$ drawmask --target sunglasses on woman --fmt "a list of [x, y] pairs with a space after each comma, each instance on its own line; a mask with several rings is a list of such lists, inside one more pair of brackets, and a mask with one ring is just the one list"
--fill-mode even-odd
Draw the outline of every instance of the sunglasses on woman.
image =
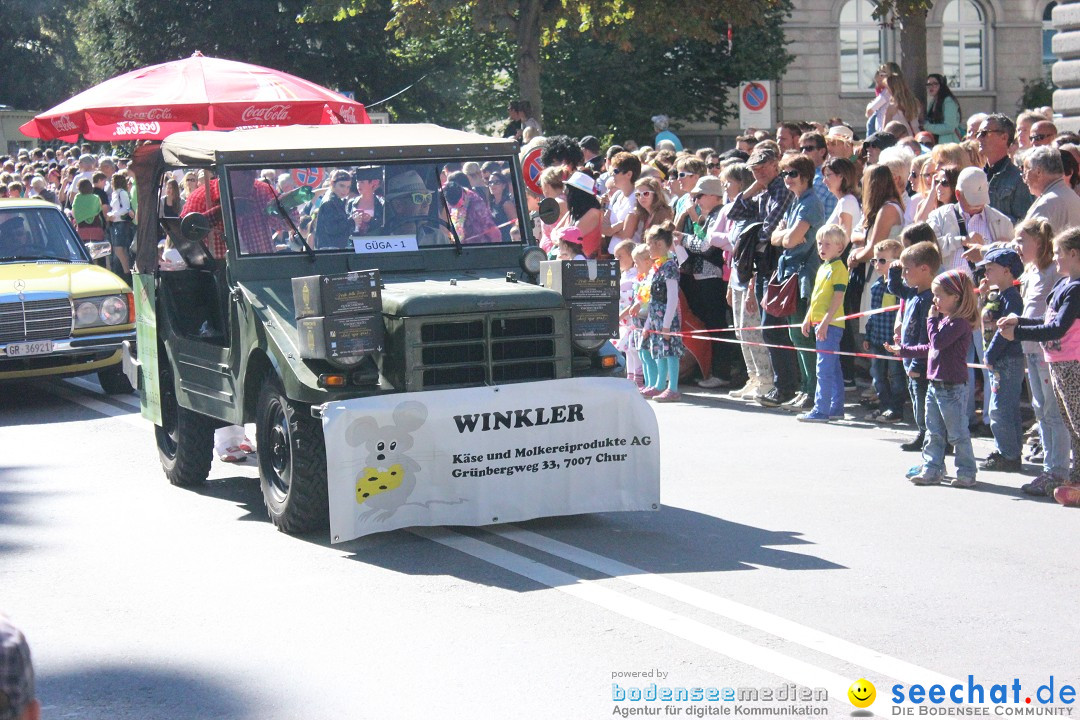
[[651, 197], [654, 193], [650, 190], [641, 190], [635, 192], [635, 197], [639, 198], [646, 197]]
[[787, 171], [782, 171], [778, 174], [783, 178], [793, 178], [798, 177], [799, 174], [798, 171], [792, 170], [785, 170]]
[[412, 193], [409, 197], [414, 205], [420, 205], [429, 204], [434, 194], [429, 192], [427, 193]]

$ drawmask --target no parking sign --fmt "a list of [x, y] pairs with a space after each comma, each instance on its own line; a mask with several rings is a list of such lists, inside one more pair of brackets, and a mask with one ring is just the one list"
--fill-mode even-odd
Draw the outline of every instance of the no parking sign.
[[740, 84], [739, 93], [740, 125], [742, 129], [752, 128], [763, 129], [771, 129], [773, 125], [772, 112], [773, 105], [771, 81], [748, 81]]
[[522, 167], [523, 179], [526, 186], [530, 191], [538, 195], [542, 195], [542, 190], [540, 182], [540, 176], [544, 168], [540, 161], [540, 157], [542, 153], [542, 148], [538, 146], [528, 152], [525, 156], [522, 162]]
[[310, 167], [308, 168], [296, 168], [291, 171], [291, 175], [298, 185], [313, 187], [318, 187], [322, 183], [324, 176], [324, 170], [320, 167]]

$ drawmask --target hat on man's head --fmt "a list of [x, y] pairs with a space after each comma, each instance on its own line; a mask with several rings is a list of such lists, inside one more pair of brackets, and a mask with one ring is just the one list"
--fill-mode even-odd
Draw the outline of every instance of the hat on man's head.
[[985, 266], [992, 263], [1000, 265], [1010, 270], [1014, 278], [1019, 278], [1024, 271], [1024, 265], [1020, 255], [1015, 250], [1005, 247], [998, 247], [990, 250], [986, 253], [983, 260], [977, 263], [977, 266]]
[[854, 134], [851, 128], [843, 125], [836, 125], [829, 128], [825, 134], [826, 139], [841, 140], [848, 142], [852, 142], [854, 138]]
[[771, 148], [766, 147], [762, 148], [755, 148], [747, 161], [747, 165], [751, 167], [771, 162], [778, 161], [779, 157], [777, 153]]
[[706, 175], [699, 178], [691, 192], [692, 194], [714, 195], [722, 198], [724, 194], [724, 188], [723, 183], [718, 176]]
[[430, 193], [431, 191], [426, 185], [417, 171], [409, 170], [394, 177], [389, 180], [386, 193], [386, 199], [390, 200], [412, 194], [417, 193]]
[[867, 137], [864, 143], [864, 147], [873, 147], [880, 150], [884, 150], [897, 144], [898, 140], [892, 133], [882, 131], [874, 133]]
[[13, 720], [19, 717], [23, 712], [35, 699], [35, 681], [29, 646], [22, 632], [5, 617], [0, 614], [0, 720]]
[[721, 161], [732, 159], [735, 159], [743, 163], [747, 162], [749, 158], [749, 154], [736, 148], [733, 148], [725, 151], [718, 156]]
[[565, 182], [565, 184], [592, 195], [597, 195], [595, 183], [592, 177], [582, 172], [574, 172]]
[[600, 149], [600, 141], [594, 136], [589, 135], [582, 137], [578, 144], [583, 149], [589, 150], [591, 152], [599, 153]]
[[962, 194], [966, 203], [972, 206], [984, 206], [989, 204], [989, 189], [988, 180], [985, 173], [981, 168], [969, 167], [961, 171], [957, 181], [956, 190]]

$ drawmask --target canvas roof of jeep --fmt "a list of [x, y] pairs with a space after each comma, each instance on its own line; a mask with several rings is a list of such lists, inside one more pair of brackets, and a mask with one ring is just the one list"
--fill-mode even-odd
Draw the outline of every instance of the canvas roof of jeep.
[[276, 162], [274, 163], [319, 162], [407, 159], [454, 156], [478, 157], [516, 155], [518, 147], [516, 141], [443, 128], [433, 124], [342, 124], [322, 126], [307, 125], [257, 128], [226, 132], [198, 131], [174, 133], [162, 141], [161, 150], [166, 164], [204, 166], [219, 162], [242, 163]]

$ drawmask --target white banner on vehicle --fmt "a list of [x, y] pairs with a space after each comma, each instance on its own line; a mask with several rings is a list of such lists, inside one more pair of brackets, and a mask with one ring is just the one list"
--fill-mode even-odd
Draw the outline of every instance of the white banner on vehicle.
[[327, 456], [331, 541], [342, 542], [372, 533], [407, 527], [450, 525], [475, 526], [570, 514], [660, 509], [658, 424], [651, 408], [628, 380], [615, 378], [581, 378], [462, 389], [387, 395], [327, 403], [322, 414]]

